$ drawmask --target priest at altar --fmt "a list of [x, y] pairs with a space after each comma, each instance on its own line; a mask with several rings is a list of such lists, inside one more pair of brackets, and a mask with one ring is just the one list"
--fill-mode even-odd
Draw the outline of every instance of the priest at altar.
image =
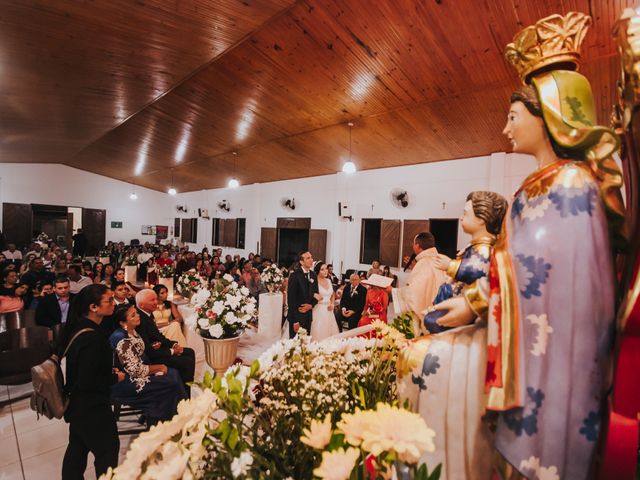
[[423, 232], [416, 235], [413, 242], [413, 249], [416, 263], [411, 271], [405, 286], [393, 289], [392, 293], [395, 313], [397, 315], [408, 313], [412, 315], [416, 327], [420, 325], [426, 309], [432, 304], [440, 286], [445, 280], [445, 274], [433, 264], [439, 255], [435, 245], [435, 237], [429, 232]]

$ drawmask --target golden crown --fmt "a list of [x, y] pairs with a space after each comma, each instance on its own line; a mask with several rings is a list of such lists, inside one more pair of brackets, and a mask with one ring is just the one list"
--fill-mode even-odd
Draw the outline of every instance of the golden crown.
[[536, 24], [528, 27], [516, 34], [512, 43], [508, 44], [505, 51], [505, 56], [508, 62], [514, 66], [522, 80], [526, 82], [531, 74], [539, 70], [554, 64], [573, 64], [577, 70], [580, 58], [580, 47], [591, 23], [591, 17], [579, 12], [570, 12], [565, 16], [555, 14], [539, 20]]

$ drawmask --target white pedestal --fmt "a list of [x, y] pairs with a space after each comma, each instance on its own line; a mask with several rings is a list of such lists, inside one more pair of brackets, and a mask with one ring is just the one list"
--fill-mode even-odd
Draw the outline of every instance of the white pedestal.
[[173, 301], [174, 291], [174, 280], [171, 276], [170, 278], [159, 277], [158, 282], [160, 285], [164, 285], [167, 289], [168, 291], [168, 295], [167, 299], [171, 301], [172, 299]]
[[108, 257], [100, 257], [99, 256], [98, 261], [104, 265], [109, 264], [110, 262], [110, 258]]
[[272, 294], [268, 293], [260, 294], [259, 299], [258, 328], [258, 334], [267, 338], [276, 340], [280, 338], [281, 332], [283, 308], [283, 296], [281, 292], [276, 292]]
[[138, 267], [137, 266], [133, 266], [125, 265], [124, 269], [125, 271], [125, 282], [136, 282], [137, 280], [137, 271]]

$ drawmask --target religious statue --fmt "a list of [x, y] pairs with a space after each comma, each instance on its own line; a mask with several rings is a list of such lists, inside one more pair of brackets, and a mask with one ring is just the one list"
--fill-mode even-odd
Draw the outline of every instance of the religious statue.
[[[461, 294], [465, 286], [471, 284], [487, 275], [491, 250], [501, 226], [508, 205], [504, 197], [494, 192], [476, 191], [469, 194], [464, 208], [461, 224], [463, 231], [471, 236], [471, 243], [453, 260], [449, 259], [446, 255], [440, 254], [435, 264], [437, 268], [444, 270], [451, 280], [441, 285], [433, 302], [434, 306], [447, 299]], [[443, 310], [437, 310], [431, 307], [424, 318], [425, 328], [431, 333], [438, 333], [446, 330], [451, 327], [440, 326], [436, 320], [447, 312]]]
[[[494, 469], [503, 478], [585, 479], [593, 474], [593, 464], [605, 402], [607, 370], [611, 357], [615, 310], [615, 281], [613, 253], [626, 245], [624, 209], [620, 193], [621, 175], [611, 155], [618, 149], [619, 139], [611, 129], [597, 125], [591, 89], [588, 80], [577, 72], [579, 49], [592, 18], [574, 11], [564, 16], [552, 15], [521, 31], [507, 47], [506, 56], [526, 85], [512, 95], [505, 132], [515, 152], [534, 155], [539, 165], [515, 193], [492, 255], [487, 279], [483, 277], [464, 289], [463, 294], [436, 305], [436, 309], [449, 311], [436, 322], [445, 327], [467, 326], [476, 316], [487, 319], [486, 350], [486, 375], [467, 378], [467, 391], [478, 391], [488, 410], [497, 413], [494, 444], [496, 450]], [[430, 408], [439, 408], [447, 423], [435, 431], [440, 434], [452, 428], [452, 423], [466, 423], [465, 427], [476, 428], [475, 408], [460, 409], [457, 402], [445, 406], [435, 401]], [[473, 454], [463, 437], [446, 443], [446, 462], [454, 459], [448, 450], [463, 447]], [[456, 371], [462, 368], [454, 358], [449, 365], [450, 377], [461, 381]], [[457, 467], [445, 464], [446, 478], [466, 478], [453, 469]], [[424, 357], [422, 372], [435, 371], [434, 360]], [[473, 465], [461, 457], [457, 457], [468, 473]], [[432, 337], [457, 332], [453, 330]]]
[[452, 329], [437, 325], [437, 318], [447, 310], [436, 310], [436, 305], [449, 298], [461, 295], [465, 286], [472, 284], [488, 274], [490, 254], [507, 209], [507, 202], [500, 194], [486, 191], [476, 191], [468, 195], [461, 222], [463, 230], [472, 237], [470, 243], [453, 261], [441, 253], [434, 262], [435, 267], [446, 271], [452, 282], [441, 284], [435, 300], [424, 320], [426, 329], [432, 333], [445, 332], [420, 338], [402, 353], [398, 368], [399, 374], [398, 388], [401, 398], [409, 400], [412, 408], [424, 417], [428, 425], [436, 430], [436, 450], [425, 459], [429, 465], [443, 464], [443, 478], [456, 479], [485, 479], [490, 477], [492, 444], [489, 429], [482, 421], [485, 405], [483, 380], [486, 367], [487, 323], [482, 318], [471, 325]]

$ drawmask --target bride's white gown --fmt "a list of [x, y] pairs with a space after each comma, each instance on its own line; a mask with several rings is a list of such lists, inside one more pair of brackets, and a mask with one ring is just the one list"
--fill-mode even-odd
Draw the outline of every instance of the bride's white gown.
[[312, 314], [312, 321], [310, 335], [314, 341], [320, 341], [326, 338], [339, 333], [339, 331], [333, 310], [328, 309], [333, 291], [330, 282], [328, 288], [324, 288], [320, 282], [318, 285], [319, 293], [323, 298], [313, 307]]

